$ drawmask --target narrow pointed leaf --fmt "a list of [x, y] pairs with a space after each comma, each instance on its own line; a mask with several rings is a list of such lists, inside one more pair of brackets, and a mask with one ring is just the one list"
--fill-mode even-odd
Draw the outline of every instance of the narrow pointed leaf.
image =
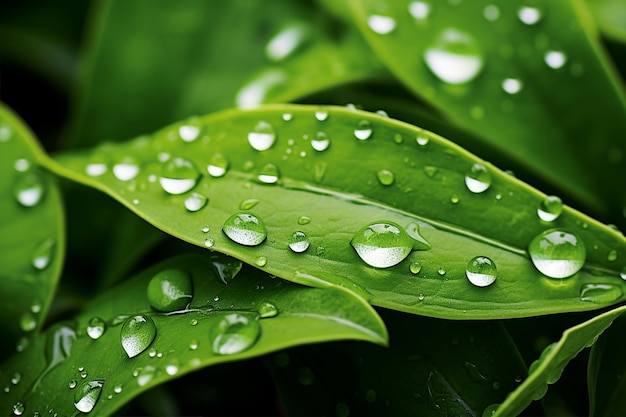
[[[9, 391], [3, 394], [4, 414], [10, 414], [13, 404], [22, 403], [26, 413], [73, 415], [77, 410], [95, 415], [109, 415], [138, 394], [156, 385], [204, 367], [257, 356], [296, 345], [346, 339], [353, 339], [385, 344], [387, 337], [384, 325], [374, 310], [360, 298], [346, 290], [314, 289], [271, 278], [266, 274], [221, 255], [196, 255], [173, 258], [152, 267], [98, 298], [72, 321], [54, 324], [46, 333], [37, 335], [26, 350], [9, 359], [2, 367], [2, 386], [9, 386]], [[160, 278], [170, 283], [169, 290], [186, 280], [191, 280], [189, 305], [180, 309], [154, 310], [155, 296], [152, 280]], [[11, 383], [11, 379], [19, 374], [19, 383]], [[165, 295], [172, 295], [172, 291], [164, 291]]]
[[[567, 207], [552, 223], [541, 220], [537, 212], [545, 196], [446, 140], [412, 126], [370, 113], [341, 108], [291, 105], [262, 108], [249, 111], [228, 111], [167, 127], [156, 134], [119, 145], [105, 145], [92, 151], [61, 157], [49, 164], [56, 172], [109, 193], [152, 224], [181, 239], [234, 256], [288, 280], [315, 285], [349, 285], [377, 305], [424, 315], [448, 318], [503, 318], [595, 309], [624, 300], [625, 283], [618, 274], [626, 264], [626, 239], [619, 233]], [[565, 279], [548, 278], [535, 269], [525, 250], [533, 242], [539, 248], [543, 232], [568, 242], [564, 265], [559, 254], [548, 255], [548, 268], [575, 276]], [[471, 284], [465, 270], [474, 257], [488, 257], [498, 269], [496, 283], [485, 288]], [[398, 231], [398, 241], [372, 242], [390, 249], [368, 261], [368, 243], [360, 243], [370, 224], [381, 224], [376, 230]], [[295, 232], [304, 232], [310, 245], [299, 252], [288, 247]], [[85, 173], [92, 160], [106, 161], [107, 171], [96, 177]], [[415, 227], [432, 248], [416, 250], [409, 235]], [[197, 138], [192, 142], [180, 139], [180, 131], [189, 126], [199, 129]], [[586, 248], [586, 267], [574, 274], [584, 261]], [[479, 260], [475, 267], [482, 268], [486, 263]]]

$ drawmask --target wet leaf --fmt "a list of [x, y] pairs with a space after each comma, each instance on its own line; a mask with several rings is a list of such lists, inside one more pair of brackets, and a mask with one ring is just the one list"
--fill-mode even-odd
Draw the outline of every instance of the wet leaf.
[[[10, 387], [3, 400], [6, 415], [14, 404], [21, 403], [27, 413], [73, 415], [77, 410], [95, 415], [109, 415], [138, 394], [156, 385], [207, 366], [254, 357], [296, 345], [346, 339], [362, 340], [382, 344], [386, 344], [387, 334], [381, 320], [369, 305], [349, 291], [332, 289], [313, 289], [275, 279], [247, 265], [226, 285], [222, 282], [224, 267], [237, 261], [217, 255], [188, 255], [170, 259], [150, 268], [98, 298], [73, 320], [54, 324], [47, 332], [35, 336], [27, 349], [11, 358], [2, 366], [2, 385]], [[152, 279], [165, 270], [180, 270], [189, 275], [193, 282], [193, 298], [187, 308], [161, 313], [150, 306], [151, 294], [147, 289]], [[20, 380], [13, 385], [11, 378], [18, 374]], [[276, 314], [268, 315], [269, 304]]]

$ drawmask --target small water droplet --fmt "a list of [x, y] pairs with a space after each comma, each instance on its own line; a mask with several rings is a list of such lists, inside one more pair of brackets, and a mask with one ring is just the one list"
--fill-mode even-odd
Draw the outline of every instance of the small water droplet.
[[198, 324], [198, 320], [196, 319], [192, 319], [190, 322], [190, 323], [192, 326], [196, 326]]
[[252, 132], [248, 133], [248, 140], [250, 144], [255, 150], [260, 151], [264, 151], [272, 147], [276, 139], [276, 134], [275, 130], [271, 124], [265, 121], [259, 121]]
[[90, 413], [94, 408], [99, 398], [105, 381], [99, 380], [95, 381], [86, 381], [77, 388], [74, 395], [74, 405], [77, 410], [83, 413]]
[[424, 146], [428, 144], [429, 140], [429, 138], [424, 136], [417, 136], [416, 139], [417, 144], [421, 146]]
[[10, 381], [12, 385], [18, 385], [20, 382], [22, 378], [22, 376], [20, 372], [15, 372], [12, 377]]
[[424, 166], [423, 171], [424, 169], [425, 174], [430, 178], [433, 178], [436, 174], [438, 172], [438, 168], [433, 166]]
[[192, 280], [189, 273], [180, 269], [174, 268], [161, 271], [154, 275], [151, 279], [147, 287], [147, 297], [151, 307], [158, 311], [169, 312], [183, 309], [192, 302], [193, 294]]
[[444, 276], [446, 273], [446, 271], [444, 267], [440, 267], [437, 272], [440, 276]]
[[395, 133], [393, 139], [396, 144], [400, 144], [403, 143], [404, 139], [402, 135], [399, 133]]
[[369, 265], [378, 268], [386, 268], [396, 265], [406, 258], [412, 250], [413, 244], [413, 240], [404, 229], [395, 223], [387, 222], [373, 223], [358, 231], [351, 241], [351, 244], [361, 259]]
[[14, 190], [15, 197], [19, 204], [25, 207], [33, 207], [37, 205], [42, 201], [45, 194], [46, 187], [45, 187], [43, 179], [38, 173], [29, 173], [19, 179]]
[[25, 409], [25, 408], [24, 404], [20, 402], [17, 402], [13, 405], [12, 410], [14, 415], [16, 416], [20, 416], [24, 413]]
[[25, 172], [29, 170], [31, 165], [29, 161], [28, 160], [23, 158], [20, 158], [14, 161], [14, 169], [19, 172]]
[[499, 8], [495, 5], [488, 5], [484, 8], [483, 13], [483, 17], [484, 15], [485, 19], [492, 22], [498, 20], [500, 16], [500, 12]]
[[278, 310], [276, 306], [272, 303], [270, 302], [262, 302], [259, 306], [257, 310], [258, 314], [259, 314], [260, 318], [270, 318], [274, 317], [278, 315]]
[[250, 213], [237, 213], [227, 219], [222, 228], [223, 232], [233, 241], [242, 245], [249, 246], [256, 246], [261, 244], [267, 237], [267, 231], [265, 225], [261, 219]]
[[537, 214], [540, 219], [546, 222], [551, 222], [555, 220], [559, 217], [563, 210], [563, 205], [562, 201], [559, 197], [555, 196], [548, 196], [543, 200], [542, 200], [537, 210]]
[[564, 52], [560, 51], [549, 51], [545, 53], [544, 58], [545, 63], [549, 67], [553, 69], [559, 69], [563, 67], [567, 61], [567, 57]]
[[99, 317], [94, 317], [89, 320], [87, 328], [87, 333], [90, 338], [94, 340], [98, 339], [106, 332], [107, 326], [105, 321]]
[[481, 415], [481, 417], [491, 417], [494, 415], [498, 408], [500, 404], [495, 403], [486, 407], [483, 411]]
[[336, 404], [335, 409], [335, 416], [338, 417], [349, 417], [350, 413], [350, 409], [348, 405], [344, 403], [340, 402]]
[[396, 22], [392, 17], [379, 15], [372, 15], [367, 18], [367, 23], [371, 30], [378, 34], [383, 35], [389, 34], [394, 30], [396, 26]]
[[607, 260], [611, 262], [617, 260], [618, 256], [618, 254], [616, 250], [612, 250], [608, 253], [607, 258]]
[[321, 122], [325, 121], [328, 119], [329, 115], [330, 114], [326, 111], [316, 111], [315, 114], [315, 119]]
[[51, 238], [47, 238], [40, 243], [37, 247], [33, 254], [31, 261], [32, 266], [36, 269], [40, 271], [47, 269], [50, 265], [53, 259], [55, 252], [55, 241]]
[[581, 269], [585, 262], [586, 250], [584, 243], [574, 234], [560, 230], [554, 229], [550, 229], [541, 233], [532, 240], [528, 247], [528, 252], [535, 267], [543, 274], [551, 278], [565, 278], [574, 275]]
[[460, 200], [458, 196], [459, 195], [453, 194], [450, 199], [451, 203], [455, 204], [459, 203]]
[[156, 337], [157, 330], [154, 321], [149, 317], [141, 315], [127, 318], [122, 326], [120, 333], [121, 343], [128, 357], [132, 358], [138, 355], [147, 349]]
[[309, 240], [307, 236], [304, 232], [300, 231], [296, 231], [290, 236], [288, 245], [291, 250], [295, 253], [301, 253], [305, 251], [309, 248], [310, 244]]
[[137, 379], [138, 386], [144, 386], [150, 382], [156, 374], [156, 367], [149, 365], [142, 368], [137, 369], [133, 374]]
[[425, 61], [429, 69], [442, 81], [446, 83], [455, 85], [468, 83], [477, 77], [481, 71], [484, 64], [481, 52], [474, 38], [469, 34], [453, 29], [446, 29], [441, 34], [433, 46], [426, 50], [424, 56]]
[[200, 128], [196, 126], [190, 125], [184, 125], [179, 127], [178, 132], [180, 138], [185, 142], [192, 142], [196, 140], [200, 132]]
[[178, 366], [173, 364], [168, 364], [170, 365], [166, 365], [165, 370], [168, 375], [172, 376], [177, 374], [178, 372]]
[[208, 248], [212, 248], [214, 245], [215, 244], [214, 239], [210, 238], [206, 238], [204, 242], [204, 246]]
[[311, 141], [311, 145], [313, 149], [319, 152], [320, 152], [324, 151], [328, 149], [330, 145], [330, 141], [326, 133], [319, 131]]
[[102, 176], [107, 172], [108, 168], [109, 159], [105, 155], [99, 154], [93, 154], [90, 158], [88, 163], [85, 168], [85, 172], [88, 176], [95, 177]]
[[366, 140], [370, 138], [373, 132], [372, 128], [371, 127], [371, 123], [367, 120], [361, 120], [358, 124], [356, 129], [354, 130], [354, 134], [357, 139], [362, 140]]
[[311, 220], [308, 216], [300, 216], [298, 220], [298, 224], [303, 225], [309, 224]]
[[0, 126], [0, 143], [6, 142], [10, 140], [13, 134], [13, 131], [11, 127], [5, 125], [1, 125], [3, 126]]
[[586, 284], [581, 287], [580, 294], [580, 301], [590, 302], [598, 304], [610, 304], [620, 299], [623, 294], [621, 287], [611, 284]]
[[465, 178], [465, 182], [467, 187], [471, 192], [476, 193], [481, 193], [485, 191], [490, 187], [491, 183], [491, 175], [487, 168], [483, 165], [478, 163], [474, 163], [471, 167], [466, 174]]
[[497, 269], [495, 263], [490, 258], [482, 256], [476, 256], [468, 262], [466, 269], [466, 275], [469, 281], [474, 285], [478, 287], [486, 287], [494, 283], [497, 277]]
[[198, 348], [198, 342], [196, 340], [192, 340], [189, 345], [189, 349], [193, 351], [197, 350]]
[[125, 157], [120, 161], [113, 166], [113, 173], [116, 178], [121, 181], [129, 181], [135, 178], [139, 173], [139, 166], [135, 158], [131, 157]]
[[260, 336], [261, 332], [261, 327], [257, 321], [245, 315], [234, 313], [223, 316], [218, 323], [209, 330], [209, 340], [214, 353], [222, 355], [229, 355], [239, 353], [248, 349], [254, 345]]
[[255, 259], [255, 264], [260, 267], [264, 267], [267, 263], [267, 257], [263, 256], [260, 256]]
[[203, 234], [204, 233], [208, 233], [210, 231], [210, 227], [208, 226], [203, 226], [201, 230]]
[[521, 80], [512, 78], [507, 78], [503, 80], [502, 84], [502, 88], [506, 93], [511, 94], [515, 94], [519, 93], [522, 89], [523, 88], [523, 84]]
[[421, 271], [422, 267], [420, 263], [416, 262], [412, 262], [409, 267], [410, 272], [415, 275], [419, 274]]
[[209, 200], [205, 195], [198, 193], [194, 192], [184, 200], [184, 205], [188, 212], [196, 212], [200, 210], [206, 206]]
[[279, 170], [277, 166], [273, 164], [269, 163], [264, 165], [262, 169], [260, 170], [257, 178], [261, 182], [267, 184], [277, 184], [279, 177]]
[[220, 153], [216, 153], [210, 160], [207, 167], [207, 171], [209, 175], [215, 178], [222, 177], [228, 171], [229, 165], [228, 161], [225, 156]]
[[175, 195], [182, 194], [187, 192], [194, 188], [197, 183], [200, 174], [196, 167], [191, 162], [186, 159], [177, 157], [178, 158], [173, 158], [162, 165], [161, 171], [161, 175], [159, 178], [159, 182], [161, 186], [167, 193]]
[[537, 8], [525, 6], [519, 9], [518, 13], [518, 17], [523, 24], [529, 25], [533, 25], [537, 23], [541, 20], [541, 12]]
[[122, 392], [122, 386], [120, 385], [116, 385], [114, 388], [114, 393], [118, 394]]
[[71, 380], [68, 385], [69, 388], [72, 389], [76, 388], [77, 384], [77, 381], [75, 380]]
[[385, 110], [379, 109], [378, 111], [377, 109], [375, 113], [379, 116], [388, 118], [389, 116], [387, 112]]
[[393, 184], [394, 182], [394, 175], [391, 171], [387, 170], [381, 170], [376, 173], [378, 180], [379, 181], [381, 185], [388, 186]]
[[428, 3], [421, 1], [412, 1], [408, 6], [408, 11], [412, 17], [418, 20], [423, 20], [427, 19], [430, 13], [430, 6]]
[[37, 325], [37, 319], [32, 313], [28, 312], [22, 315], [20, 319], [20, 328], [25, 332], [30, 332], [36, 329]]

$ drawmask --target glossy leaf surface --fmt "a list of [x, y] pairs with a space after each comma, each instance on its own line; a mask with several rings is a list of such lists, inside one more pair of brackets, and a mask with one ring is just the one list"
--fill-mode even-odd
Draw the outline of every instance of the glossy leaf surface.
[[[386, 117], [344, 108], [297, 106], [266, 107], [249, 111], [229, 111], [201, 118], [194, 118], [122, 145], [106, 144], [92, 151], [61, 157], [49, 165], [55, 172], [111, 194], [143, 218], [168, 233], [195, 244], [228, 254], [283, 278], [312, 285], [348, 285], [377, 305], [424, 315], [456, 319], [522, 317], [556, 312], [590, 310], [622, 301], [626, 284], [618, 275], [626, 263], [626, 241], [622, 235], [565, 206], [559, 218], [549, 223], [539, 219], [538, 210], [546, 196], [436, 135]], [[421, 244], [389, 268], [376, 268], [363, 261], [367, 256], [357, 255], [355, 235], [372, 224], [390, 222], [415, 237], [417, 227], [431, 249]], [[548, 279], [533, 266], [525, 250], [542, 232], [572, 236], [586, 248], [585, 268], [568, 279]], [[466, 277], [466, 266], [476, 256], [489, 257], [497, 267], [497, 281], [486, 289], [473, 286]], [[296, 253], [289, 248], [290, 238], [298, 230], [309, 237], [309, 249]], [[234, 221], [247, 231], [239, 238], [228, 232]], [[95, 162], [103, 167], [102, 172], [88, 174]]]
[[0, 266], [0, 292], [5, 300], [0, 305], [0, 312], [6, 319], [2, 321], [4, 335], [0, 343], [3, 349], [15, 349], [18, 334], [21, 338], [41, 325], [53, 296], [63, 263], [64, 245], [64, 226], [63, 209], [57, 185], [49, 173], [39, 168], [39, 160], [43, 152], [30, 131], [6, 106], [0, 104], [0, 195]]
[[[3, 396], [4, 412], [10, 414], [12, 405], [21, 404], [27, 413], [73, 415], [78, 410], [93, 410], [91, 415], [109, 415], [138, 394], [158, 384], [206, 366], [253, 357], [296, 345], [345, 339], [353, 339], [385, 344], [387, 339], [386, 329], [373, 309], [360, 298], [345, 290], [308, 288], [272, 278], [256, 269], [241, 265], [239, 261], [220, 255], [188, 255], [170, 259], [143, 272], [100, 297], [73, 320], [55, 324], [46, 333], [34, 337], [29, 347], [3, 365], [2, 385], [10, 388]], [[147, 287], [154, 276], [167, 270], [189, 275], [193, 283], [193, 299], [185, 309], [159, 313], [151, 307]], [[11, 383], [16, 374], [20, 376], [17, 383]]]

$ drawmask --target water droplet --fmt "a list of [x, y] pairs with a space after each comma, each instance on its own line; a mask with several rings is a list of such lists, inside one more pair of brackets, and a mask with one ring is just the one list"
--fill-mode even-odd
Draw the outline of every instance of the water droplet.
[[418, 20], [425, 20], [429, 16], [430, 12], [430, 6], [428, 3], [421, 1], [414, 1], [408, 4], [408, 10], [411, 16]]
[[122, 326], [120, 333], [122, 347], [123, 347], [128, 357], [133, 358], [146, 350], [153, 341], [155, 339], [157, 330], [154, 321], [149, 317], [140, 315], [139, 315], [126, 319]]
[[71, 380], [68, 385], [69, 388], [72, 389], [76, 388], [77, 384], [77, 381], [75, 380]]
[[255, 264], [260, 267], [264, 267], [267, 263], [267, 257], [263, 256], [260, 256], [255, 259]]
[[309, 224], [311, 220], [308, 216], [300, 216], [298, 220], [298, 224], [303, 225]]
[[196, 167], [188, 159], [178, 158], [173, 158], [162, 165], [161, 172], [159, 179], [161, 186], [167, 193], [176, 195], [185, 193], [195, 187], [200, 174]]
[[77, 410], [83, 413], [90, 413], [94, 408], [100, 396], [104, 383], [101, 379], [94, 381], [87, 381], [81, 384], [75, 392], [74, 399], [74, 405]]
[[29, 161], [28, 160], [23, 158], [20, 158], [14, 161], [14, 169], [19, 172], [25, 172], [29, 170], [31, 165]]
[[37, 321], [35, 316], [32, 313], [28, 312], [22, 315], [20, 319], [20, 328], [25, 332], [30, 332], [36, 329], [37, 325]]
[[393, 139], [396, 144], [399, 144], [403, 143], [404, 139], [402, 135], [400, 133], [396, 133], [395, 135], [394, 133], [394, 137]]
[[424, 136], [417, 136], [416, 139], [417, 144], [421, 146], [425, 146], [429, 142], [429, 138], [428, 138]]
[[376, 173], [379, 183], [385, 186], [388, 186], [394, 183], [394, 175], [391, 171], [387, 170], [381, 170]]
[[184, 204], [185, 208], [190, 212], [196, 212], [200, 210], [206, 206], [209, 200], [205, 195], [195, 192], [185, 199]]
[[537, 214], [540, 219], [546, 222], [551, 222], [555, 220], [559, 217], [563, 210], [563, 204], [560, 198], [556, 196], [548, 196], [543, 200], [542, 200], [537, 210]]
[[460, 200], [458, 196], [459, 195], [453, 194], [450, 199], [451, 203], [455, 204], [459, 203]]
[[3, 125], [4, 126], [0, 126], [0, 143], [9, 141], [13, 134], [13, 130], [9, 126]]
[[103, 175], [107, 172], [109, 160], [105, 155], [95, 154], [90, 157], [89, 163], [85, 166], [85, 173], [89, 176], [93, 177], [97, 177]]
[[396, 25], [395, 21], [392, 17], [379, 15], [372, 15], [367, 18], [367, 23], [371, 30], [378, 34], [383, 35], [391, 33], [395, 29]]
[[207, 169], [209, 175], [216, 178], [221, 177], [228, 171], [229, 164], [225, 156], [220, 153], [216, 153], [210, 160]]
[[116, 385], [114, 388], [114, 393], [118, 394], [122, 392], [122, 386], [120, 385]]
[[623, 294], [621, 287], [611, 284], [586, 284], [581, 287], [580, 294], [580, 301], [590, 302], [598, 304], [610, 304], [620, 299]]
[[366, 263], [371, 266], [379, 268], [386, 268], [396, 265], [406, 258], [412, 250], [413, 244], [413, 240], [404, 229], [394, 223], [388, 222], [382, 223], [373, 223], [361, 229], [351, 240], [351, 244], [361, 259]]
[[33, 207], [39, 204], [42, 200], [45, 194], [45, 188], [43, 179], [38, 173], [30, 173], [20, 178], [17, 183], [14, 192], [15, 197], [20, 204], [25, 207]]
[[564, 52], [558, 51], [549, 51], [545, 53], [544, 58], [546, 65], [553, 69], [558, 69], [563, 67], [567, 61], [567, 57]]
[[523, 84], [521, 80], [512, 78], [506, 78], [502, 83], [502, 88], [506, 93], [511, 94], [516, 94], [520, 92], [523, 86]]
[[484, 15], [485, 19], [492, 22], [498, 20], [500, 16], [500, 11], [498, 7], [494, 5], [488, 5], [484, 8], [483, 13], [483, 17]]
[[225, 315], [209, 332], [209, 339], [214, 353], [222, 355], [229, 355], [239, 353], [248, 349], [254, 345], [260, 336], [261, 332], [261, 327], [257, 320], [241, 314], [235, 313]]
[[490, 187], [491, 183], [491, 174], [484, 165], [478, 163], [474, 163], [471, 167], [466, 174], [465, 178], [465, 182], [467, 187], [471, 192], [476, 193], [481, 193], [485, 191]]
[[264, 151], [270, 148], [274, 143], [276, 139], [276, 133], [272, 125], [265, 121], [259, 121], [252, 132], [248, 133], [248, 140], [250, 144], [255, 150], [260, 151]]
[[422, 268], [420, 264], [417, 262], [412, 262], [409, 267], [410, 272], [415, 275], [419, 274], [420, 273]]
[[377, 109], [375, 113], [379, 116], [388, 118], [389, 116], [387, 112], [385, 110], [379, 109], [378, 111]]
[[203, 226], [201, 230], [203, 234], [204, 233], [208, 233], [210, 231], [210, 227], [208, 226]]
[[483, 68], [483, 59], [478, 45], [472, 36], [466, 33], [453, 29], [446, 29], [441, 33], [434, 46], [429, 48], [425, 51], [424, 58], [429, 69], [442, 81], [452, 85], [464, 84], [469, 82], [476, 78]]
[[297, 50], [299, 46], [303, 44], [308, 34], [306, 27], [300, 24], [293, 24], [283, 29], [271, 38], [265, 48], [265, 54], [268, 59], [275, 62], [281, 61], [292, 55]]
[[13, 405], [12, 410], [14, 415], [16, 416], [20, 416], [24, 413], [25, 409], [25, 408], [24, 404], [20, 402], [17, 402]]
[[488, 380], [480, 371], [477, 365], [473, 363], [469, 362], [465, 362], [465, 369], [469, 377], [475, 382], [482, 384], [486, 383]]
[[259, 314], [260, 318], [270, 318], [274, 317], [278, 315], [278, 310], [276, 306], [272, 303], [268, 302], [262, 302], [259, 306], [257, 310], [258, 314]]
[[214, 245], [215, 244], [214, 239], [210, 238], [206, 238], [204, 242], [205, 247], [210, 248], [212, 248]]
[[10, 381], [12, 385], [18, 385], [20, 382], [22, 378], [22, 376], [20, 372], [15, 372], [13, 376]]
[[529, 25], [533, 25], [537, 23], [541, 20], [541, 12], [537, 8], [525, 6], [520, 8], [518, 12], [518, 17], [523, 24]]
[[197, 350], [198, 348], [198, 344], [197, 340], [192, 340], [189, 345], [189, 349], [193, 351]]
[[424, 166], [424, 168], [423, 168], [425, 173], [429, 178], [433, 178], [436, 174], [438, 172], [438, 168], [437, 167], [429, 166]]
[[495, 403], [488, 406], [484, 409], [482, 414], [481, 417], [491, 417], [494, 415], [498, 408], [500, 404]]
[[99, 317], [94, 317], [89, 320], [87, 328], [87, 333], [90, 338], [96, 340], [100, 338], [105, 332], [107, 328], [106, 322]]
[[551, 278], [565, 278], [574, 275], [581, 269], [584, 264], [586, 255], [586, 249], [584, 243], [574, 234], [555, 229], [550, 229], [541, 233], [532, 240], [528, 247], [528, 252], [535, 267], [543, 274]]
[[178, 132], [180, 138], [185, 142], [192, 142], [196, 140], [200, 132], [200, 128], [196, 126], [190, 125], [184, 125], [179, 127]]
[[171, 376], [176, 375], [174, 374], [178, 373], [178, 366], [174, 365], [175, 364], [170, 364], [165, 367], [165, 369], [166, 373]]
[[40, 271], [47, 269], [50, 265], [55, 253], [55, 241], [51, 238], [47, 238], [40, 243], [37, 247], [33, 254], [31, 261], [32, 266], [36, 269]]
[[158, 311], [169, 312], [185, 308], [191, 301], [193, 297], [192, 280], [188, 272], [178, 269], [166, 269], [154, 275], [151, 279], [147, 287], [147, 297], [151, 307]]
[[225, 234], [233, 241], [242, 245], [249, 246], [256, 246], [261, 244], [267, 237], [267, 231], [265, 225], [261, 219], [250, 213], [237, 213], [226, 220], [222, 229]]
[[618, 256], [618, 254], [616, 250], [612, 250], [608, 253], [607, 260], [611, 262], [616, 260]]
[[329, 116], [329, 113], [326, 111], [316, 111], [315, 114], [315, 119], [321, 122], [327, 120]]
[[307, 236], [304, 232], [300, 231], [295, 231], [289, 239], [288, 245], [291, 250], [296, 253], [301, 253], [305, 251], [309, 248], [310, 244]]
[[113, 166], [113, 173], [116, 178], [121, 181], [129, 181], [133, 179], [138, 175], [139, 171], [139, 167], [137, 162], [135, 158], [131, 157], [125, 157], [118, 163]]
[[330, 144], [330, 141], [326, 133], [319, 131], [311, 141], [311, 145], [313, 149], [319, 152], [325, 151], [325, 150], [329, 148]]
[[466, 269], [466, 275], [469, 281], [474, 285], [478, 287], [486, 287], [494, 283], [497, 277], [497, 271], [495, 263], [490, 258], [482, 256], [476, 256], [468, 262]]
[[156, 367], [149, 365], [142, 368], [137, 369], [133, 374], [137, 379], [138, 386], [144, 386], [150, 382], [154, 377], [156, 373]]
[[427, 250], [431, 249], [431, 245], [421, 234], [419, 224], [412, 222], [405, 229], [408, 234], [413, 240], [413, 245], [412, 250]]
[[279, 177], [279, 170], [277, 166], [273, 164], [268, 163], [260, 170], [258, 176], [258, 180], [266, 184], [277, 184]]
[[444, 276], [446, 273], [446, 271], [444, 267], [440, 267], [437, 272], [440, 276]]
[[367, 120], [361, 120], [358, 124], [356, 129], [354, 130], [354, 134], [357, 139], [362, 140], [366, 140], [370, 138], [373, 132], [371, 127], [371, 123]]

